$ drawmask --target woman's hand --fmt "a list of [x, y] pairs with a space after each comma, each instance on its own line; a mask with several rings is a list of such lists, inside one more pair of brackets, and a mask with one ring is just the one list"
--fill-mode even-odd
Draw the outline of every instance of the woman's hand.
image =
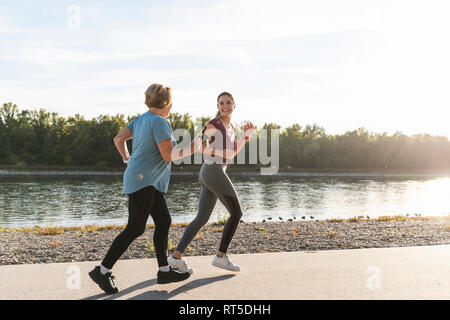
[[238, 153], [234, 150], [226, 149], [223, 153], [224, 157], [228, 160], [233, 160], [233, 159], [237, 154]]
[[250, 122], [246, 124], [245, 123], [244, 130], [244, 137], [247, 141], [253, 135], [254, 131], [254, 125]]
[[191, 148], [192, 154], [197, 153], [202, 153], [202, 147], [203, 141], [201, 136], [197, 136], [196, 139], [195, 137], [191, 143]]
[[[128, 127], [125, 127], [115, 136], [113, 140], [117, 150], [122, 157], [122, 159], [129, 159], [130, 155], [128, 151], [126, 141], [132, 139], [132, 133]], [[128, 162], [124, 164], [128, 165]]]

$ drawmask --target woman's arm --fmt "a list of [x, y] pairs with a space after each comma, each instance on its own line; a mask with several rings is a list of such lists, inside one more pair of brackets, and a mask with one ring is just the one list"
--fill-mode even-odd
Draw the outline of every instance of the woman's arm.
[[[241, 150], [245, 144], [250, 138], [254, 131], [254, 127], [252, 123], [247, 123], [244, 128], [244, 136], [238, 141], [237, 146], [234, 150], [224, 150], [210, 147], [208, 143], [203, 147], [202, 151], [204, 154], [208, 154], [213, 156], [222, 157], [226, 158], [230, 160], [234, 158]], [[211, 136], [215, 133], [217, 129], [212, 125], [208, 125], [205, 131], [205, 135]]]
[[127, 146], [126, 141], [132, 139], [132, 134], [131, 130], [127, 127], [125, 127], [115, 136], [113, 140], [117, 150], [122, 157], [123, 160], [129, 160], [130, 156]]
[[247, 123], [244, 127], [244, 136], [238, 141], [237, 146], [235, 150], [235, 154], [237, 155], [245, 145], [246, 141], [250, 140], [250, 137], [253, 135], [254, 131], [254, 125], [250, 122], [251, 123]]
[[[212, 156], [226, 158], [230, 160], [234, 158], [235, 154], [233, 150], [225, 150], [217, 148], [214, 148], [210, 146], [208, 141], [205, 141], [203, 145], [202, 143], [202, 148], [201, 152], [204, 154], [210, 155]], [[214, 125], [210, 124], [208, 124], [204, 132], [205, 136], [212, 137], [216, 133], [217, 129]]]
[[170, 139], [166, 139], [168, 140], [161, 141], [158, 145], [159, 150], [163, 159], [167, 162], [178, 160], [191, 155], [196, 151], [196, 147], [193, 142], [187, 147], [183, 148], [173, 147], [172, 140]]
[[237, 155], [245, 145], [245, 144], [247, 140], [243, 137], [238, 141], [237, 146], [235, 149], [235, 154]]

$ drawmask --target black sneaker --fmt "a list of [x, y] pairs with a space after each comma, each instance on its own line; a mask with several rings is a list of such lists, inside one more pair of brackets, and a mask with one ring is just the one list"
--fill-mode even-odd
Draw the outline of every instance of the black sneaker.
[[182, 273], [175, 270], [170, 267], [170, 269], [168, 272], [164, 272], [158, 271], [157, 276], [157, 283], [160, 284], [164, 284], [173, 282], [177, 282], [185, 280], [190, 277], [190, 273], [188, 272]]
[[100, 268], [101, 267], [97, 266], [90, 272], [89, 271], [89, 275], [92, 280], [99, 285], [99, 286], [105, 293], [109, 294], [113, 294], [118, 292], [119, 291], [114, 282], [115, 277], [109, 272], [104, 275], [100, 272]]

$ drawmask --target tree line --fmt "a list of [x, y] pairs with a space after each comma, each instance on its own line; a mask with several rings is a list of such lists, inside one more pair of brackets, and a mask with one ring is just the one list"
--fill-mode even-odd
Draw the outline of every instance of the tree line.
[[[123, 168], [122, 161], [114, 146], [113, 139], [116, 134], [138, 115], [128, 116], [118, 114], [114, 116], [102, 115], [88, 120], [78, 114], [65, 118], [55, 113], [44, 110], [20, 110], [14, 103], [4, 103], [0, 109], [0, 137], [2, 144], [0, 151], [0, 165], [25, 166], [85, 167], [101, 169]], [[279, 144], [280, 168], [343, 169], [380, 169], [384, 168], [403, 169], [450, 169], [450, 142], [447, 137], [424, 134], [418, 134], [410, 136], [397, 132], [392, 135], [385, 133], [370, 133], [363, 127], [343, 134], [331, 135], [326, 134], [325, 129], [316, 124], [302, 126], [297, 123], [285, 128], [273, 123], [265, 123], [262, 129], [280, 129]], [[168, 119], [173, 129], [183, 128], [189, 130], [193, 138], [196, 123], [204, 124], [211, 118], [203, 117], [193, 120], [189, 114], [172, 113]], [[256, 139], [259, 139], [259, 128], [256, 127]], [[246, 148], [246, 159], [248, 159], [248, 148]], [[259, 165], [245, 165], [249, 167], [254, 167]]]

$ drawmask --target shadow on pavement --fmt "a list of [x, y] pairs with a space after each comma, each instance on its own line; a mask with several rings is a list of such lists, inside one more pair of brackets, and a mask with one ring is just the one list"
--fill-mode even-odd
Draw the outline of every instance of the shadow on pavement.
[[[152, 279], [141, 282], [134, 285], [123, 290], [121, 290], [116, 294], [112, 295], [103, 293], [91, 296], [81, 299], [82, 300], [95, 300], [104, 298], [106, 298], [102, 300], [113, 300], [132, 292], [138, 290], [143, 289], [145, 288], [156, 284], [156, 278]], [[100, 287], [99, 290], [101, 290]]]
[[198, 279], [189, 282], [178, 288], [177, 288], [169, 293], [167, 290], [152, 290], [138, 295], [130, 298], [127, 300], [166, 300], [172, 298], [177, 295], [196, 288], [210, 284], [214, 282], [226, 280], [231, 278], [235, 276], [234, 274], [230, 275], [225, 275], [206, 278]]
[[[193, 280], [170, 292], [170, 293], [166, 290], [154, 290], [148, 291], [133, 297], [130, 297], [129, 300], [166, 300], [171, 298], [181, 293], [215, 282], [225, 280], [231, 278], [235, 276], [234, 274], [230, 275], [225, 275], [206, 278]], [[114, 300], [133, 292], [148, 287], [155, 285], [157, 283], [156, 278], [141, 282], [118, 292], [117, 294], [111, 295], [103, 293], [83, 298], [82, 300], [96, 300], [100, 299], [105, 300]]]

